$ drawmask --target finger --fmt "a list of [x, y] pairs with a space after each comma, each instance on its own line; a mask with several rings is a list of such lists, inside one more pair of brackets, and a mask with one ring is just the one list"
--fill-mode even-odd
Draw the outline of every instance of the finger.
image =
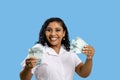
[[30, 60], [34, 60], [38, 58], [35, 57], [31, 57], [26, 59]]
[[30, 63], [31, 62], [36, 62], [38, 60], [34, 58], [29, 58], [25, 60], [27, 61], [26, 62]]
[[84, 46], [82, 50], [91, 50], [91, 47], [89, 46], [85, 46], [85, 48]]
[[81, 50], [93, 50], [91, 47], [87, 46], [88, 47], [85, 47]]
[[88, 51], [84, 50], [82, 52], [87, 55], [88, 53]]
[[31, 68], [35, 67], [37, 62], [28, 62], [30, 63], [26, 63], [26, 66], [30, 68]]
[[31, 60], [31, 63], [37, 63], [37, 60]]
[[28, 59], [26, 59], [25, 63], [26, 61], [26, 64], [29, 64], [31, 61]]
[[85, 47], [81, 50], [84, 51], [90, 51], [90, 53], [94, 54], [94, 48], [90, 46], [86, 46], [88, 47]]
[[92, 51], [88, 50], [82, 52], [87, 56], [93, 56], [93, 55]]
[[31, 63], [37, 63], [37, 59], [33, 59], [35, 60], [26, 60], [26, 64], [31, 64], [29, 63], [33, 64]]

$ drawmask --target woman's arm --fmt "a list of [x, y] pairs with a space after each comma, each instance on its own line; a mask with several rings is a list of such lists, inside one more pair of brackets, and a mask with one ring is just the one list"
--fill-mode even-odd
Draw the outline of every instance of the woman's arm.
[[29, 69], [26, 65], [25, 67], [20, 73], [20, 80], [31, 80], [32, 76], [31, 69]]
[[90, 73], [92, 69], [92, 59], [86, 59], [86, 60], [85, 64], [81, 63], [75, 68], [76, 73], [80, 76], [85, 78], [85, 77], [89, 76]]
[[20, 73], [20, 79], [23, 80], [31, 80], [32, 76], [31, 69], [32, 71], [32, 67], [33, 69], [36, 65], [37, 59], [35, 58], [29, 58], [25, 60], [25, 64], [26, 64], [24, 68]]
[[94, 48], [91, 46], [88, 46], [84, 47], [82, 51], [87, 57], [87, 58], [84, 64], [82, 63], [79, 64], [75, 69], [76, 72], [82, 77], [87, 77], [90, 73], [92, 69], [92, 59], [94, 55]]

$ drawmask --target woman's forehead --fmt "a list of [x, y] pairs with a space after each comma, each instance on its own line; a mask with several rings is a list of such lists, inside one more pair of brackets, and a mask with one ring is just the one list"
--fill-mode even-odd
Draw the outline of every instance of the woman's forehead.
[[60, 22], [50, 22], [47, 27], [54, 28], [63, 28]]

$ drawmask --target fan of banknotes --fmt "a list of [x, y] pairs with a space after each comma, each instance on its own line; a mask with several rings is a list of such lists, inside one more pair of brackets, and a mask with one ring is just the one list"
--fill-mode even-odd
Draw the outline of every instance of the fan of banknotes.
[[88, 45], [82, 38], [78, 37], [76, 37], [76, 38], [72, 40], [72, 42], [70, 50], [72, 53], [76, 53], [77, 54], [82, 53], [82, 51], [83, 47]]
[[29, 57], [33, 57], [37, 58], [37, 64], [35, 65], [40, 65], [43, 54], [43, 50], [42, 49], [38, 47], [33, 47], [35, 48], [30, 48], [28, 49]]

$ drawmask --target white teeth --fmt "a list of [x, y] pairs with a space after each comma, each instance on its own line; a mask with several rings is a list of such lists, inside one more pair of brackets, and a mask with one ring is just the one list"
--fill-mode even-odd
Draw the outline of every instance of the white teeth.
[[58, 39], [56, 38], [49, 38], [54, 41]]

